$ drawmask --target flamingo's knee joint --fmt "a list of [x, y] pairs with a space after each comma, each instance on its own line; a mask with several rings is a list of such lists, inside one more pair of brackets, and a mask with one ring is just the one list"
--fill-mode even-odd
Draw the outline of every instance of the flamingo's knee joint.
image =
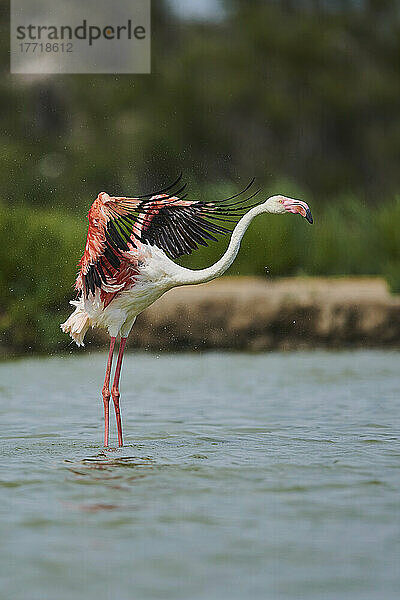
[[114, 388], [112, 388], [111, 393], [114, 403], [118, 405], [119, 404], [120, 394], [118, 389]]

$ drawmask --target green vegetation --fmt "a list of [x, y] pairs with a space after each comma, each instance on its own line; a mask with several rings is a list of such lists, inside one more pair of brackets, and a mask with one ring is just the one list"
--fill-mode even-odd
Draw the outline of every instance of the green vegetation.
[[16, 351], [53, 350], [61, 339], [58, 322], [66, 311], [66, 300], [73, 297], [73, 284], [79, 250], [85, 235], [85, 223], [57, 211], [42, 211], [24, 208], [11, 209], [0, 203], [0, 238], [9, 242], [1, 244], [0, 257], [2, 267], [0, 271], [0, 285], [2, 292], [0, 303], [0, 334], [3, 345]]
[[[286, 217], [262, 216], [255, 220], [246, 234], [238, 257], [227, 274], [269, 276], [308, 275], [377, 274], [386, 276], [394, 291], [400, 291], [400, 248], [398, 238], [398, 224], [400, 220], [400, 201], [387, 204], [377, 211], [354, 201], [344, 201], [325, 207], [311, 202], [316, 225], [311, 226], [299, 217], [292, 215]], [[83, 217], [79, 218], [54, 210], [42, 211], [18, 208], [10, 210], [2, 204], [0, 208], [0, 234], [2, 239], [9, 238], [11, 243], [0, 246], [0, 285], [3, 292], [0, 305], [0, 335], [4, 345], [15, 351], [52, 351], [66, 348], [70, 340], [59, 330], [59, 323], [67, 317], [71, 308], [67, 302], [74, 297], [73, 284], [77, 269], [77, 263], [83, 250], [87, 224]], [[201, 268], [216, 261], [225, 249], [226, 241], [221, 241], [182, 259], [182, 263], [193, 268]], [[210, 199], [217, 197], [215, 188], [202, 191], [202, 197]], [[218, 198], [228, 190], [225, 185], [218, 193]]]
[[[338, 197], [352, 195], [366, 199], [370, 204], [394, 197], [400, 190], [399, 154], [400, 150], [400, 25], [398, 0], [332, 2], [314, 0], [226, 1], [227, 15], [223, 21], [202, 23], [181, 21], [168, 11], [168, 3], [158, 0], [152, 3], [152, 75], [133, 76], [115, 75], [43, 77], [3, 76], [0, 82], [0, 137], [2, 144], [0, 163], [0, 197], [16, 203], [25, 202], [39, 206], [58, 206], [64, 210], [81, 211], [101, 189], [117, 194], [150, 189], [175, 177], [181, 170], [206, 184], [256, 177], [265, 186], [287, 178], [312, 193], [322, 202], [335, 201]], [[8, 71], [7, 32], [2, 35], [4, 71]]]

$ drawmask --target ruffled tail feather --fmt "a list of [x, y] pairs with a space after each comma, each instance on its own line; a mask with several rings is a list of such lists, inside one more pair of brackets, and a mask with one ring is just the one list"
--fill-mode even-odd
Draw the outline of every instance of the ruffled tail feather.
[[76, 306], [75, 310], [65, 322], [60, 325], [61, 328], [64, 333], [68, 333], [78, 346], [84, 346], [83, 339], [90, 325], [90, 320], [89, 316], [84, 309], [83, 300], [71, 301], [70, 304]]

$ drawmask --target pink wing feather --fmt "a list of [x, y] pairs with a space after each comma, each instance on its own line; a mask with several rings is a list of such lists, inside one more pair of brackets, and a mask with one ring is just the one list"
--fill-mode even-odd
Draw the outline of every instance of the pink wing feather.
[[[173, 258], [190, 253], [201, 245], [207, 246], [208, 240], [217, 241], [215, 234], [225, 234], [231, 231], [215, 222], [222, 221], [235, 223], [250, 206], [246, 202], [258, 193], [258, 191], [249, 197], [232, 203], [230, 201], [248, 190], [254, 179], [242, 192], [217, 203], [206, 203], [202, 201], [185, 200], [186, 195], [179, 198], [178, 194], [184, 190], [184, 185], [173, 195], [162, 193], [134, 198], [120, 197], [113, 197], [103, 192], [99, 194], [88, 213], [89, 227], [84, 254], [79, 263], [80, 268], [75, 287], [87, 297], [99, 288], [103, 296], [113, 296], [127, 285], [133, 285], [143, 244], [156, 246], [165, 251]], [[161, 192], [173, 188], [180, 178], [176, 182]]]

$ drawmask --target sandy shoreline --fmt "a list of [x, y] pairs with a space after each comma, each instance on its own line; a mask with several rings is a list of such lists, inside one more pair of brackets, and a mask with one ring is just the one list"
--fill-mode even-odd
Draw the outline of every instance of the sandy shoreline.
[[[138, 317], [129, 340], [130, 347], [150, 349], [154, 351], [198, 349], [229, 349], [259, 351], [276, 349], [347, 348], [355, 347], [400, 348], [400, 298], [390, 295], [385, 281], [379, 278], [291, 278], [271, 281], [266, 279], [250, 277], [227, 277], [205, 284], [175, 289], [170, 291]], [[100, 341], [101, 337], [95, 334], [93, 341]]]

